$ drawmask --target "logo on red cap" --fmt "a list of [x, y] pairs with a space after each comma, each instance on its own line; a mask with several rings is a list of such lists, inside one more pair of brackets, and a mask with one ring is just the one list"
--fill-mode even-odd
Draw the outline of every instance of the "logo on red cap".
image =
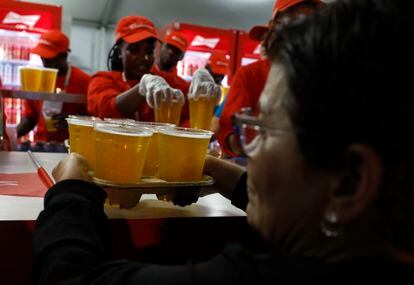
[[116, 41], [122, 39], [129, 43], [133, 43], [138, 42], [144, 40], [148, 38], [153, 38], [158, 39], [154, 24], [146, 17], [138, 16], [126, 16], [119, 21], [116, 28]]
[[69, 49], [69, 39], [65, 34], [58, 30], [51, 30], [43, 34], [42, 34], [37, 44], [31, 51], [31, 52], [39, 55], [44, 58], [52, 58], [56, 57], [59, 53], [71, 51]]
[[182, 33], [178, 31], [173, 30], [165, 36], [164, 41], [166, 43], [174, 46], [178, 48], [183, 52], [184, 52], [187, 50], [188, 46], [188, 41], [185, 35]]

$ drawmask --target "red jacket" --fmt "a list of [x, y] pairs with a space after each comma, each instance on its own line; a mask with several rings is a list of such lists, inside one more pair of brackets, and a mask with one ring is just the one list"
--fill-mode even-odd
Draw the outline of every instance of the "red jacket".
[[[35, 141], [57, 141], [62, 142], [69, 137], [67, 129], [60, 129], [57, 131], [47, 131], [46, 126], [45, 119], [42, 113], [43, 101], [41, 100], [23, 100], [23, 116], [37, 123], [37, 130], [35, 134]], [[90, 79], [90, 76], [75, 66], [71, 66], [71, 75], [66, 89], [64, 88], [65, 76], [58, 76], [56, 86], [61, 89], [66, 93], [83, 94], [87, 95], [87, 90]], [[67, 115], [87, 115], [86, 104], [64, 103], [62, 107], [62, 114]]]
[[250, 106], [256, 115], [259, 111], [259, 99], [266, 82], [270, 68], [270, 64], [268, 60], [261, 60], [242, 67], [237, 71], [234, 77], [228, 94], [226, 98], [226, 102], [220, 119], [220, 130], [218, 135], [218, 139], [223, 151], [230, 156], [236, 156], [229, 148], [227, 143], [227, 139], [230, 134], [233, 133], [233, 129], [231, 119], [233, 114], [238, 112], [242, 108]]
[[[112, 71], [110, 72], [102, 71], [93, 75], [88, 90], [88, 112], [92, 115], [104, 118], [122, 118], [124, 117], [117, 109], [115, 102], [115, 98], [120, 94], [126, 91], [140, 82], [136, 81], [131, 81], [125, 82], [122, 77], [122, 73], [118, 71]], [[152, 74], [163, 77], [171, 87], [179, 89], [183, 92], [185, 97], [188, 92], [189, 84], [180, 78], [180, 79], [171, 75], [165, 74], [153, 67], [151, 71]], [[151, 108], [145, 103], [138, 107], [139, 119], [141, 121], [154, 121], [154, 113], [152, 108]], [[189, 114], [187, 101], [183, 108], [181, 116], [181, 125], [187, 125]]]
[[[3, 116], [2, 127], [3, 133], [1, 134], [0, 135], [2, 135], [4, 140], [5, 145], [5, 149], [3, 150], [10, 150], [10, 142], [7, 134], [6, 127], [6, 116], [4, 107], [4, 103], [2, 102], [0, 105], [0, 106], [2, 109]], [[2, 82], [0, 77], [0, 90], [2, 87]], [[4, 97], [0, 96], [0, 100], [3, 100], [3, 98]]]

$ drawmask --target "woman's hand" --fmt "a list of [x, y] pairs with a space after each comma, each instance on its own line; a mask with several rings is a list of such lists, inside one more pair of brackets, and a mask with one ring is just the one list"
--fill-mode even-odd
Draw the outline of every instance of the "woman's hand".
[[204, 188], [200, 195], [202, 196], [207, 195], [213, 193], [219, 193], [225, 197], [230, 199], [241, 177], [246, 171], [246, 169], [232, 162], [226, 161], [222, 159], [217, 158], [207, 154], [206, 160], [204, 165], [204, 169], [203, 173], [212, 177], [215, 179], [215, 184], [209, 187]]
[[56, 182], [69, 179], [75, 179], [87, 181], [90, 181], [90, 177], [88, 173], [89, 169], [88, 163], [84, 157], [76, 153], [71, 153], [62, 160], [61, 160], [57, 166], [53, 169], [52, 174]]

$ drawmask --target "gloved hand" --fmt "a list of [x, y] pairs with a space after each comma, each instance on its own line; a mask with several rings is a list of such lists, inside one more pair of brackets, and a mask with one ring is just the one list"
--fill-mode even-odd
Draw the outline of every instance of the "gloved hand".
[[145, 74], [142, 78], [139, 84], [139, 93], [146, 97], [147, 104], [152, 108], [156, 108], [161, 105], [161, 101], [165, 101], [171, 103], [173, 99], [179, 102], [183, 105], [185, 100], [183, 94], [180, 90], [172, 88], [162, 77], [149, 74]]
[[198, 69], [194, 74], [192, 82], [190, 86], [189, 93], [188, 97], [197, 101], [200, 95], [202, 95], [211, 98], [215, 97], [217, 101], [220, 100], [221, 92], [221, 87], [215, 83], [213, 78], [210, 74], [206, 69]]

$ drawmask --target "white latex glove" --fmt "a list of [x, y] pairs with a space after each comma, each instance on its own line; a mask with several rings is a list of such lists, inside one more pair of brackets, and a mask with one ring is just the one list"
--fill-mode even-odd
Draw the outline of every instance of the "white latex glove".
[[156, 108], [160, 105], [161, 101], [165, 101], [171, 103], [173, 99], [179, 102], [183, 105], [185, 100], [183, 94], [180, 90], [172, 88], [165, 80], [165, 79], [159, 76], [149, 74], [145, 74], [142, 78], [139, 84], [139, 93], [146, 97], [147, 104], [152, 108]]
[[190, 86], [189, 93], [188, 97], [197, 101], [200, 95], [207, 96], [208, 98], [212, 98], [216, 95], [216, 100], [219, 100], [221, 95], [221, 87], [215, 83], [213, 78], [210, 74], [206, 69], [198, 69], [195, 73], [193, 77], [192, 82]]

